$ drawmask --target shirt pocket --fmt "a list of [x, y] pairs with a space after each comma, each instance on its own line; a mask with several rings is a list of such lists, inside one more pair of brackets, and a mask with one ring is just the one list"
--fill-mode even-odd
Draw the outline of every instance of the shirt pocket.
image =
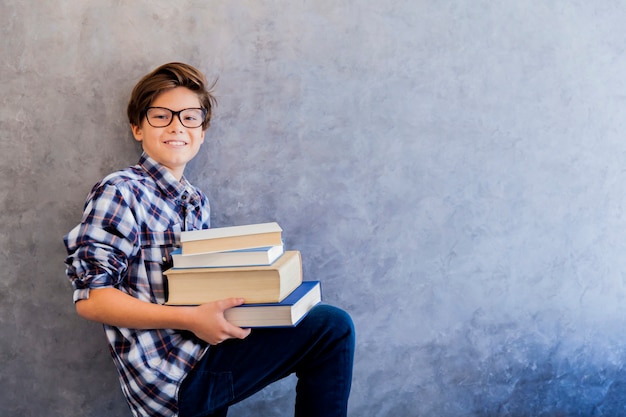
[[142, 267], [143, 271], [137, 271], [138, 275], [142, 275], [146, 277], [145, 284], [149, 291], [141, 288], [137, 288], [138, 293], [143, 293], [143, 297], [148, 297], [150, 302], [161, 304], [165, 303], [167, 288], [167, 284], [163, 272], [172, 266], [171, 257], [171, 252], [177, 247], [180, 234], [180, 224], [173, 224], [171, 229], [163, 231], [154, 231], [145, 235], [141, 245]]

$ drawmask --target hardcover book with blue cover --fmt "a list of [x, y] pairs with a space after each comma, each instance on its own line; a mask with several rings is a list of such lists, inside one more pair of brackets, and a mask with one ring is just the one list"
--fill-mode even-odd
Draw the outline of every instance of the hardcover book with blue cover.
[[184, 255], [181, 248], [175, 250], [171, 253], [173, 268], [193, 268], [216, 267], [247, 266], [257, 266], [270, 265], [284, 253], [284, 245], [277, 245], [265, 247], [231, 251]]
[[297, 325], [313, 307], [321, 302], [321, 283], [318, 281], [303, 281], [301, 285], [297, 288], [281, 302], [277, 303], [246, 304], [229, 309], [225, 311], [225, 317], [228, 321], [237, 326], [246, 328], [259, 327], [292, 327]]

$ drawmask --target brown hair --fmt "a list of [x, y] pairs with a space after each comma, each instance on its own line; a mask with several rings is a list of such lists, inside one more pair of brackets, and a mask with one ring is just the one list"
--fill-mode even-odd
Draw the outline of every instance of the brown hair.
[[175, 62], [162, 65], [143, 77], [133, 89], [127, 108], [127, 113], [129, 121], [132, 125], [140, 126], [142, 120], [145, 116], [146, 110], [159, 94], [167, 90], [177, 87], [185, 87], [197, 94], [202, 108], [206, 109], [206, 114], [205, 119], [202, 125], [202, 129], [205, 130], [209, 127], [212, 113], [212, 109], [217, 103], [215, 98], [209, 91], [211, 87], [207, 87], [207, 82], [205, 77], [199, 70], [192, 66], [184, 63]]

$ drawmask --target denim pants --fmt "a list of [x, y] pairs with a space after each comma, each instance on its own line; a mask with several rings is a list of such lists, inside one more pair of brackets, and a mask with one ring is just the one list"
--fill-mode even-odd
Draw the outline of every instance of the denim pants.
[[297, 377], [295, 417], [346, 417], [347, 405], [351, 386], [355, 341], [354, 327], [350, 316], [342, 310], [325, 304], [320, 304], [312, 309], [309, 314], [294, 328], [253, 329], [250, 335], [242, 340], [232, 339], [211, 347], [205, 355], [184, 380], [179, 392], [179, 405], [180, 417], [197, 417], [226, 416], [228, 407], [254, 394], [273, 382], [295, 373]]

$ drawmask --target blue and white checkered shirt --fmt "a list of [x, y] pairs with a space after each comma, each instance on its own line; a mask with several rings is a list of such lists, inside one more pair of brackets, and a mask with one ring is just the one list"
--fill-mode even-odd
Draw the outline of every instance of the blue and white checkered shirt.
[[[74, 288], [74, 301], [88, 298], [90, 289], [97, 288], [114, 287], [139, 299], [154, 303], [165, 303], [165, 293], [163, 271], [169, 263], [171, 251], [178, 245], [181, 231], [210, 227], [210, 208], [207, 198], [184, 178], [180, 182], [164, 167], [144, 154], [135, 166], [111, 174], [94, 186], [86, 201], [82, 221], [64, 239], [69, 254], [66, 260], [67, 274]], [[188, 332], [167, 329], [153, 330], [137, 330], [104, 325], [113, 359], [118, 370], [122, 389], [135, 416], [178, 416], [177, 395], [181, 381], [209, 346]]]

